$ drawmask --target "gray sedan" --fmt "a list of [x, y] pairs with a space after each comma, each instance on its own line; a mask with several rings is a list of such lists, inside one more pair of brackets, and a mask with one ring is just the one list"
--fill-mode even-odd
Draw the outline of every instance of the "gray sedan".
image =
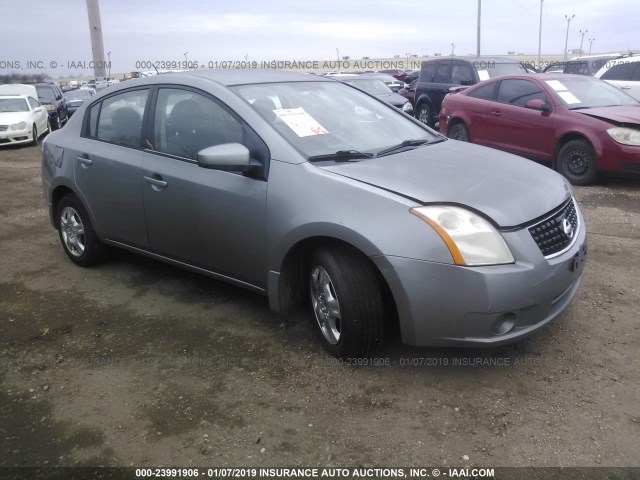
[[282, 313], [307, 302], [313, 311], [323, 345], [338, 358], [372, 354], [395, 322], [404, 342], [411, 345], [498, 345], [524, 338], [557, 317], [570, 303], [580, 287], [586, 252], [584, 221], [566, 180], [547, 168], [506, 153], [445, 138], [382, 101], [337, 81], [309, 75], [266, 71], [197, 71], [147, 77], [114, 86], [84, 103], [65, 128], [48, 135], [43, 146], [42, 179], [51, 219], [69, 259], [83, 267], [100, 261], [106, 245], [123, 248], [267, 295], [271, 309]]

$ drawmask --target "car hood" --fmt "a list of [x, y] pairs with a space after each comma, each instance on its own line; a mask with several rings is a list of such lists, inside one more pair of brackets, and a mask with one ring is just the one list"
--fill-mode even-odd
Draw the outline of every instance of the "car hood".
[[419, 203], [447, 203], [465, 205], [488, 216], [500, 227], [507, 228], [522, 225], [543, 215], [557, 207], [571, 197], [571, 189], [565, 179], [550, 169], [523, 158], [496, 150], [453, 140], [447, 140], [437, 144], [427, 145], [397, 154], [350, 163], [318, 165], [322, 169], [387, 190], [415, 200]]
[[596, 118], [618, 125], [640, 125], [640, 105], [638, 106], [617, 106], [593, 108], [576, 111], [578, 113]]
[[11, 125], [19, 123], [27, 120], [29, 116], [29, 112], [0, 112], [0, 124], [5, 125]]

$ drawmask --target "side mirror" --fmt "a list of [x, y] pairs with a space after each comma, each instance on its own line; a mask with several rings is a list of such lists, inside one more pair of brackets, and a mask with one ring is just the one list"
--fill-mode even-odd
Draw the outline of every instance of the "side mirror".
[[223, 170], [236, 170], [250, 165], [250, 151], [244, 146], [237, 143], [229, 143], [208, 147], [198, 152], [197, 158], [199, 167]]
[[527, 101], [525, 105], [525, 108], [536, 110], [544, 112], [549, 112], [551, 111], [551, 107], [542, 100], [538, 99], [533, 99], [528, 101]]

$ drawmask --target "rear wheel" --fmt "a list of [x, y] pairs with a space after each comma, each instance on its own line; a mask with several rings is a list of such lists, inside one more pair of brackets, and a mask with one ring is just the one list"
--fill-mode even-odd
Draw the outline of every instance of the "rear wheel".
[[573, 185], [588, 185], [594, 183], [597, 177], [597, 165], [595, 153], [590, 145], [584, 140], [572, 140], [565, 144], [559, 151], [556, 161], [557, 170], [570, 181]]
[[362, 357], [373, 353], [381, 344], [384, 333], [384, 307], [381, 287], [374, 268], [366, 257], [351, 248], [339, 245], [329, 248], [318, 249], [312, 256], [309, 272], [309, 282], [311, 303], [320, 332], [323, 345], [330, 353], [339, 358]]
[[460, 122], [455, 124], [449, 129], [448, 136], [449, 138], [465, 142], [470, 142], [470, 136], [467, 128], [465, 124]]
[[102, 259], [103, 246], [99, 240], [88, 215], [84, 207], [78, 198], [73, 194], [68, 194], [61, 199], [57, 208], [57, 218], [59, 234], [62, 245], [69, 258], [76, 264], [85, 267], [98, 263]]

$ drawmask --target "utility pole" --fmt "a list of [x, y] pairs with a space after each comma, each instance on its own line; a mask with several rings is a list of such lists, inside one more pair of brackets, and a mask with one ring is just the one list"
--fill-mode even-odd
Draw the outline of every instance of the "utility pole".
[[568, 38], [569, 28], [571, 20], [575, 17], [575, 14], [571, 15], [571, 17], [568, 17], [565, 13], [565, 18], [567, 21], [567, 27], [565, 44], [564, 59], [565, 63], [567, 61], [567, 57], [568, 51], [567, 52], [568, 42]]
[[340, 57], [339, 50], [340, 49], [336, 48], [337, 59], [338, 63], [340, 61]]
[[91, 43], [92, 47], [92, 54], [94, 65], [94, 76], [99, 77], [104, 77], [105, 75], [104, 47], [103, 42], [101, 20], [98, 0], [86, 0], [89, 23]]
[[481, 0], [478, 0], [478, 4], [477, 25], [477, 49], [476, 56], [480, 58], [481, 46]]
[[111, 80], [110, 75], [111, 66], [111, 62], [110, 57], [111, 51], [109, 51], [108, 53], [107, 51], [108, 61], [108, 80]]
[[583, 53], [583, 49], [582, 51], [583, 46], [583, 42], [585, 34], [589, 31], [587, 30], [584, 31], [580, 30], [581, 37], [580, 52], [581, 56]]
[[542, 23], [543, 3], [544, 0], [540, 0], [540, 13], [539, 26], [539, 30], [538, 61], [538, 67], [540, 67], [541, 63], [541, 43]]
[[589, 56], [591, 55], [592, 45], [595, 40], [595, 38], [590, 38], [588, 39], [589, 43]]
[[455, 47], [454, 43], [451, 43], [452, 48], [451, 55], [453, 58], [454, 54]]

